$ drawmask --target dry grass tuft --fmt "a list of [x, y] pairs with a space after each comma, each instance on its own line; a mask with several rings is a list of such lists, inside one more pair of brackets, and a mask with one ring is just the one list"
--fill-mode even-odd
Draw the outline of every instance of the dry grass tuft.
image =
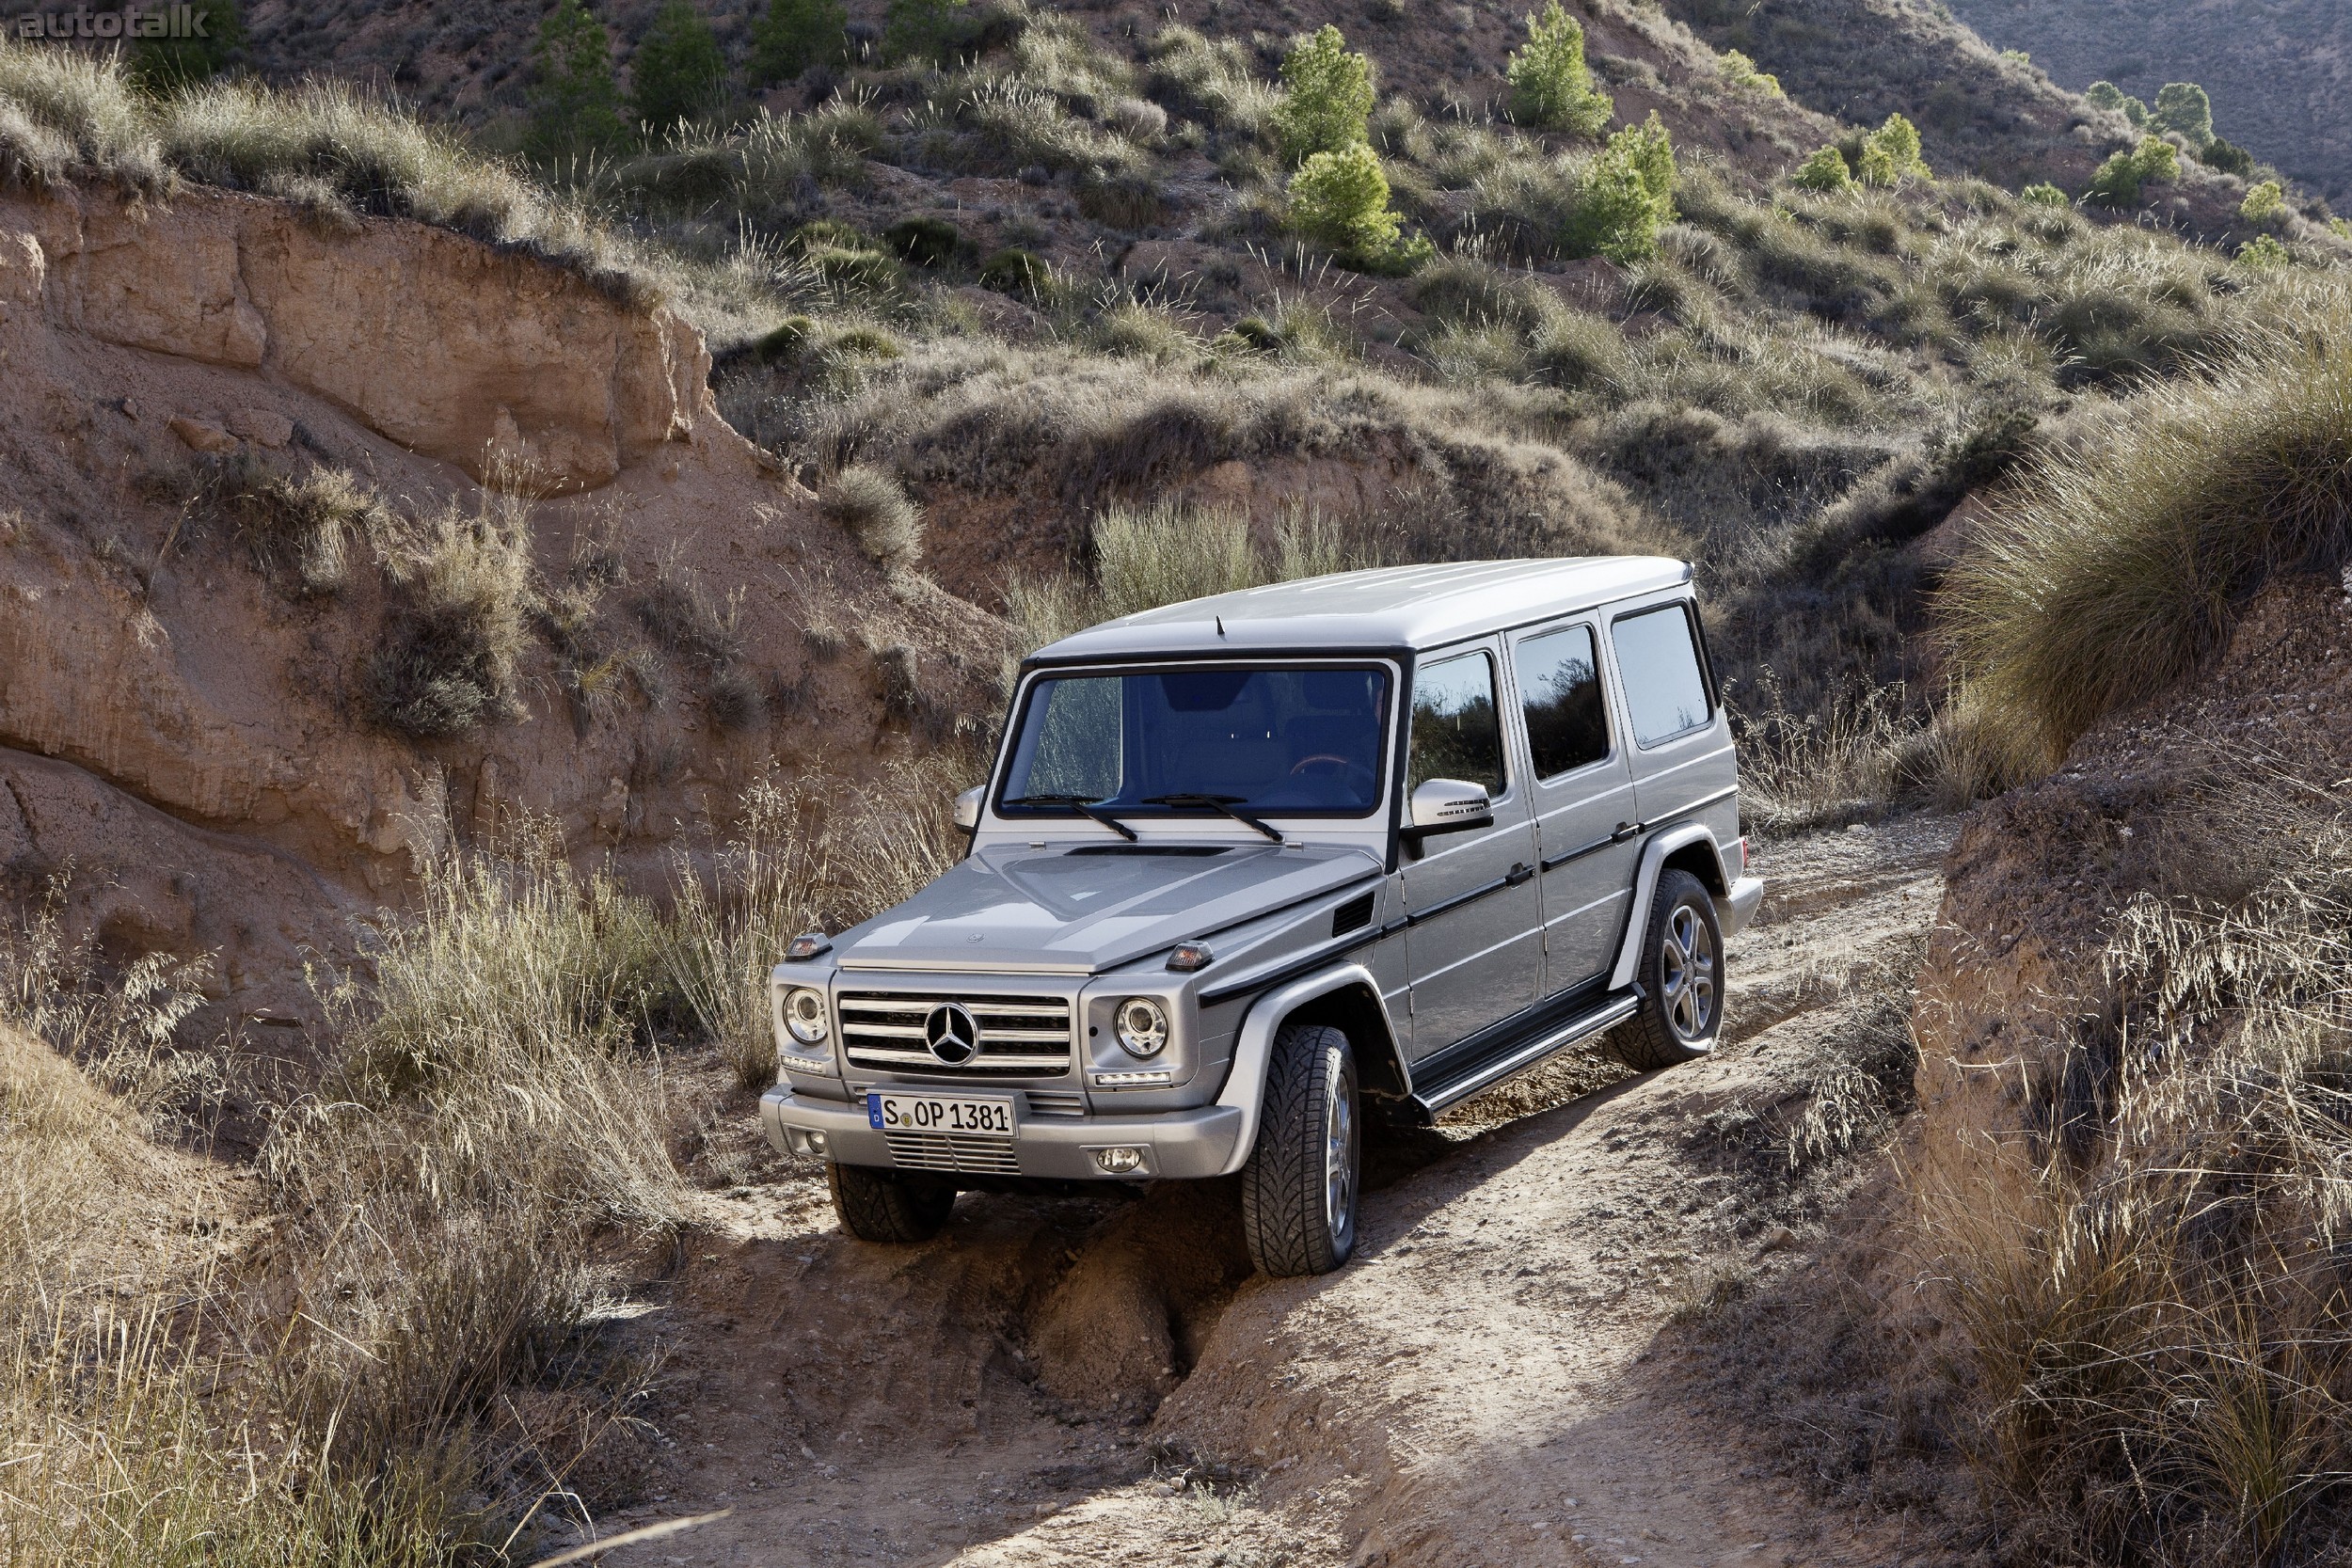
[[922, 513], [895, 477], [883, 469], [865, 465], [853, 465], [841, 470], [820, 502], [825, 515], [850, 536], [870, 560], [891, 573], [912, 571], [922, 557]]
[[453, 508], [425, 526], [419, 537], [389, 554], [385, 566], [396, 591], [397, 609], [370, 671], [370, 695], [376, 721], [403, 734], [422, 737], [456, 735], [504, 718], [513, 705], [517, 659], [526, 644], [532, 604], [528, 523], [523, 504], [516, 499], [485, 491], [480, 511], [470, 515]]
[[343, 590], [351, 580], [351, 545], [358, 542], [372, 558], [388, 546], [398, 521], [390, 507], [363, 482], [346, 470], [321, 465], [296, 478], [277, 470], [244, 451], [222, 464], [207, 484], [215, 506], [233, 522], [249, 545], [257, 567], [270, 576], [290, 572], [296, 593], [327, 597]]

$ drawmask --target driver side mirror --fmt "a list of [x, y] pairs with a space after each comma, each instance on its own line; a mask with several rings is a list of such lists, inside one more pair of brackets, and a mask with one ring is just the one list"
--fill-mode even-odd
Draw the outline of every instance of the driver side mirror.
[[1494, 820], [1491, 801], [1486, 790], [1480, 784], [1451, 779], [1427, 779], [1412, 792], [1408, 804], [1408, 822], [1403, 832], [1406, 842], [1416, 847], [1425, 838], [1439, 834], [1491, 826]]
[[980, 785], [966, 790], [956, 796], [953, 807], [953, 820], [956, 827], [966, 832], [976, 831], [978, 825], [986, 786]]

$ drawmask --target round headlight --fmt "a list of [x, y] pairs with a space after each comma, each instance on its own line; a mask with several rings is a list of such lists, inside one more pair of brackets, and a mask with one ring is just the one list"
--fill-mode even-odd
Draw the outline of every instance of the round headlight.
[[796, 988], [787, 993], [784, 1003], [785, 1021], [791, 1037], [802, 1044], [814, 1045], [821, 1042], [827, 1037], [828, 1028], [825, 1002], [822, 993], [813, 989]]
[[1131, 1055], [1148, 1059], [1162, 1051], [1168, 1040], [1168, 1022], [1163, 1006], [1155, 1000], [1138, 997], [1127, 999], [1120, 1004], [1115, 1016], [1117, 1037], [1121, 1047]]

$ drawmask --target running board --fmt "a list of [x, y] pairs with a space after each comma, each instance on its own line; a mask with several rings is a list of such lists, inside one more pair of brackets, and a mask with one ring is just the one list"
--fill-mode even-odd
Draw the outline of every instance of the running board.
[[1603, 997], [1587, 1009], [1518, 1043], [1504, 1040], [1449, 1069], [1441, 1079], [1426, 1085], [1416, 1085], [1412, 1098], [1426, 1115], [1433, 1116], [1617, 1024], [1635, 1014], [1641, 1001], [1638, 992], [1630, 990]]

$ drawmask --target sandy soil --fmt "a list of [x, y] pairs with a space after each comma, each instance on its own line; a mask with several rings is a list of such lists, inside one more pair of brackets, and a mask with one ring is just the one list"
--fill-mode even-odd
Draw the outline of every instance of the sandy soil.
[[643, 1480], [632, 1507], [594, 1521], [598, 1533], [725, 1509], [725, 1519], [612, 1555], [614, 1563], [1014, 1565], [1073, 1561], [1218, 1565], [1883, 1563], [1905, 1555], [1878, 1520], [1825, 1516], [1644, 1358], [1718, 1278], [1805, 1257], [1820, 1216], [1712, 1153], [1691, 1129], [1784, 1105], [1809, 1053], [1935, 916], [1950, 819], [1914, 816], [1764, 847], [1760, 864], [1772, 887], [1757, 925], [1733, 943], [1728, 1041], [1712, 1061], [1638, 1077], [1594, 1057], [1565, 1061], [1375, 1148], [1358, 1259], [1329, 1278], [1277, 1282], [1248, 1277], [1231, 1190], [1216, 1184], [1162, 1188], [1138, 1200], [1040, 1201], [967, 1194], [942, 1239], [914, 1250], [862, 1247], [836, 1233], [814, 1168], [767, 1167], [761, 1180], [709, 1194], [669, 1285], [624, 1309], [619, 1334], [662, 1349], [669, 1370], [644, 1418]]

